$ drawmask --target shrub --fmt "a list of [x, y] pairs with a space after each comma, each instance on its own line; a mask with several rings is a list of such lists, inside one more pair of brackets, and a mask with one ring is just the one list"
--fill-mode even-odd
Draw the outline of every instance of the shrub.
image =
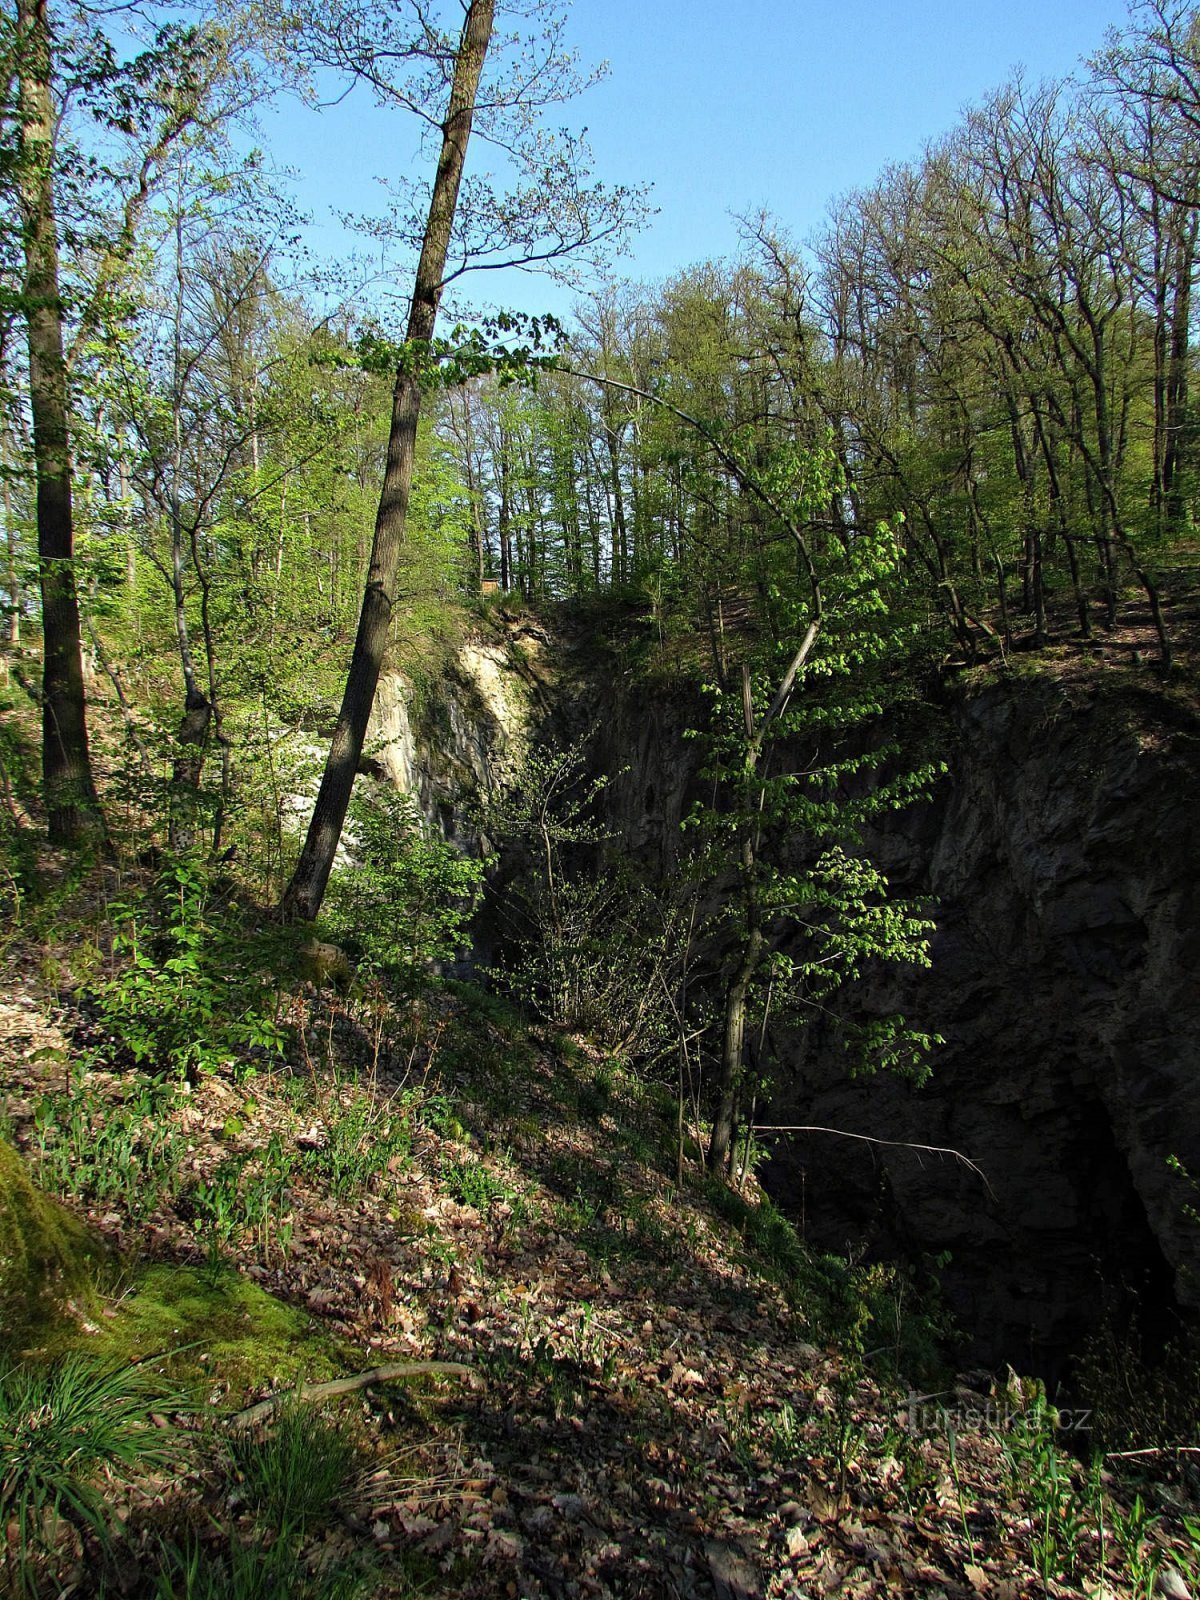
[[1193, 1329], [1181, 1330], [1156, 1353], [1147, 1353], [1136, 1326], [1122, 1331], [1107, 1320], [1095, 1331], [1085, 1347], [1079, 1363], [1078, 1384], [1091, 1409], [1096, 1443], [1107, 1450], [1144, 1449], [1170, 1450], [1194, 1444], [1200, 1433], [1200, 1333]]
[[484, 862], [468, 857], [426, 828], [412, 796], [377, 785], [351, 802], [355, 857], [354, 867], [336, 871], [331, 881], [325, 911], [327, 925], [334, 938], [359, 954], [363, 961], [403, 989], [414, 989], [435, 965], [452, 961], [471, 945], [470, 923], [481, 891]]
[[182, 854], [168, 862], [147, 891], [111, 909], [118, 930], [113, 950], [127, 959], [115, 976], [92, 987], [91, 996], [103, 1025], [114, 1034], [137, 1065], [193, 1079], [230, 1061], [243, 1062], [252, 1050], [276, 1057], [284, 1040], [276, 1017], [279, 952], [260, 936], [245, 934], [240, 915], [218, 891], [208, 865], [193, 854]]
[[670, 1036], [668, 993], [673, 992], [687, 945], [681, 885], [644, 880], [621, 852], [605, 849], [609, 836], [599, 814], [607, 777], [591, 777], [585, 739], [560, 750], [546, 745], [529, 751], [512, 780], [481, 816], [482, 827], [524, 858], [524, 870], [508, 887], [499, 908], [510, 933], [498, 975], [512, 997], [552, 1023], [590, 1034], [612, 1051], [652, 1053]]

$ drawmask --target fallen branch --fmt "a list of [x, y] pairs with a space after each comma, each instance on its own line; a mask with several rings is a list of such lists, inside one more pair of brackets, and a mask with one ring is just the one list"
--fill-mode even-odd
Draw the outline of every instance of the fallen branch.
[[467, 1365], [451, 1362], [428, 1361], [386, 1364], [370, 1370], [343, 1378], [314, 1384], [302, 1384], [297, 1389], [280, 1391], [228, 1418], [228, 1424], [232, 1429], [241, 1430], [251, 1427], [262, 1421], [290, 1400], [311, 1401], [327, 1399], [353, 1392], [374, 1384], [427, 1375], [464, 1377], [475, 1380], [475, 1369]]
[[1159, 1455], [1200, 1455], [1200, 1446], [1171, 1446], [1167, 1447], [1149, 1447], [1131, 1450], [1108, 1452], [1104, 1455], [1103, 1460], [1120, 1460]]
[[975, 1162], [956, 1149], [906, 1141], [888, 1140], [833, 1128], [805, 1125], [781, 1125], [775, 1126], [755, 1125], [748, 1130], [751, 1135], [763, 1133], [822, 1133], [844, 1138], [857, 1140], [875, 1145], [914, 1150], [918, 1152], [952, 1157], [979, 1177], [992, 1199], [996, 1198], [986, 1174]]

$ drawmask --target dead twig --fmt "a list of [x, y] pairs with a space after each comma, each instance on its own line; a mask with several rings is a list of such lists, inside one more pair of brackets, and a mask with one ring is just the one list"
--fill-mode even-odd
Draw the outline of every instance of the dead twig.
[[1104, 1455], [1104, 1461], [1131, 1459], [1150, 1456], [1165, 1455], [1200, 1455], [1200, 1446], [1167, 1446], [1165, 1447], [1148, 1447], [1131, 1450], [1108, 1452]]
[[390, 1363], [343, 1378], [314, 1384], [302, 1384], [297, 1389], [280, 1391], [228, 1418], [229, 1428], [236, 1430], [244, 1430], [264, 1420], [288, 1401], [318, 1401], [351, 1393], [372, 1385], [427, 1375], [463, 1377], [476, 1382], [477, 1376], [474, 1368], [464, 1364], [438, 1361]]
[[975, 1162], [957, 1149], [907, 1141], [888, 1140], [834, 1128], [804, 1125], [780, 1125], [776, 1126], [758, 1125], [747, 1130], [754, 1135], [765, 1133], [823, 1133], [843, 1138], [859, 1140], [873, 1145], [907, 1149], [920, 1153], [950, 1156], [980, 1178], [992, 1199], [996, 1198], [986, 1174]]

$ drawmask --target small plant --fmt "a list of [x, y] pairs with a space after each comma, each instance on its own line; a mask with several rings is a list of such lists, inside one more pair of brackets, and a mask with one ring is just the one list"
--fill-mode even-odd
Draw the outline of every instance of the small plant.
[[1187, 1555], [1182, 1558], [1185, 1579], [1193, 1586], [1200, 1584], [1200, 1519], [1183, 1514], [1181, 1518], [1183, 1533], [1188, 1545]]
[[777, 1463], [784, 1464], [793, 1461], [800, 1451], [803, 1437], [800, 1421], [791, 1403], [785, 1400], [768, 1420], [767, 1427], [770, 1454]]
[[758, 1259], [757, 1264], [786, 1290], [797, 1287], [809, 1268], [809, 1256], [794, 1227], [769, 1199], [765, 1198], [753, 1205], [720, 1179], [708, 1179], [705, 1192], [715, 1209], [739, 1230], [747, 1247]]
[[967, 1520], [959, 1463], [957, 1430], [948, 1413], [943, 1412], [943, 1419], [947, 1450], [948, 1467], [955, 1491], [955, 1495], [964, 1542], [973, 1563], [976, 1559], [974, 1542], [971, 1536]]
[[194, 1217], [208, 1235], [214, 1254], [223, 1252], [243, 1238], [251, 1239], [264, 1254], [277, 1247], [285, 1256], [290, 1245], [292, 1226], [289, 1213], [289, 1188], [298, 1158], [285, 1148], [280, 1134], [275, 1133], [261, 1150], [225, 1158], [207, 1179], [194, 1184], [189, 1196]]
[[739, 1402], [726, 1402], [721, 1408], [721, 1420], [727, 1446], [742, 1471], [749, 1474], [755, 1470], [755, 1422], [753, 1410], [749, 1402], [744, 1400]]
[[1107, 1569], [1108, 1537], [1109, 1527], [1107, 1511], [1108, 1505], [1104, 1482], [1105, 1462], [1103, 1454], [1097, 1450], [1093, 1454], [1087, 1476], [1085, 1494], [1087, 1507], [1090, 1512], [1099, 1572], [1102, 1579]]
[[9, 1580], [15, 1592], [33, 1594], [36, 1557], [50, 1554], [66, 1523], [78, 1537], [89, 1533], [107, 1542], [110, 1519], [96, 1481], [102, 1471], [159, 1464], [170, 1454], [169, 1438], [149, 1424], [150, 1410], [175, 1402], [156, 1393], [143, 1368], [103, 1366], [76, 1352], [49, 1367], [22, 1367], [0, 1362], [0, 1527], [10, 1530], [4, 1551]]
[[1044, 1585], [1074, 1576], [1079, 1569], [1088, 1522], [1087, 1509], [1074, 1489], [1069, 1462], [1054, 1440], [1055, 1415], [1039, 1385], [1022, 1412], [1015, 1417], [1004, 1448], [1014, 1494], [1027, 1511], [1030, 1522], [1030, 1551], [1033, 1564]]
[[583, 1121], [593, 1124], [598, 1124], [611, 1107], [613, 1088], [612, 1076], [610, 1071], [602, 1067], [597, 1069], [594, 1075], [580, 1084], [577, 1094], [577, 1105], [579, 1116]]
[[477, 1161], [453, 1161], [443, 1167], [443, 1179], [450, 1195], [460, 1204], [470, 1206], [482, 1212], [488, 1211], [493, 1204], [513, 1200], [516, 1194], [511, 1185]]
[[335, 1104], [327, 1110], [325, 1138], [320, 1147], [305, 1154], [305, 1170], [320, 1177], [334, 1195], [343, 1196], [368, 1186], [373, 1179], [397, 1165], [407, 1163], [411, 1150], [411, 1133], [406, 1104], [380, 1103], [367, 1093], [357, 1093], [348, 1101]]
[[605, 1208], [602, 1202], [596, 1197], [579, 1193], [571, 1199], [552, 1202], [552, 1215], [555, 1226], [561, 1231], [580, 1235], [586, 1247], [591, 1247], [594, 1235], [601, 1234], [605, 1243], [611, 1247], [612, 1240], [608, 1231], [601, 1226]]
[[39, 1178], [44, 1186], [66, 1196], [122, 1205], [134, 1219], [144, 1218], [175, 1192], [186, 1145], [167, 1115], [172, 1103], [172, 1090], [160, 1083], [136, 1083], [120, 1101], [109, 1100], [87, 1084], [83, 1070], [77, 1070], [70, 1090], [43, 1095], [35, 1106], [34, 1123]]
[[587, 1301], [580, 1304], [579, 1320], [568, 1337], [568, 1351], [572, 1358], [582, 1366], [592, 1366], [603, 1368], [605, 1364], [605, 1339], [603, 1327], [598, 1320], [595, 1307]]
[[1132, 1600], [1152, 1600], [1163, 1558], [1149, 1538], [1161, 1519], [1156, 1514], [1152, 1514], [1139, 1493], [1126, 1511], [1114, 1504], [1111, 1520], [1113, 1532], [1122, 1553], [1131, 1584]]
[[939, 1475], [933, 1446], [930, 1440], [916, 1437], [907, 1429], [892, 1432], [888, 1440], [886, 1454], [890, 1454], [899, 1469], [899, 1491], [912, 1516], [919, 1515], [935, 1497]]
[[837, 1493], [840, 1497], [845, 1493], [851, 1468], [855, 1465], [866, 1441], [866, 1428], [860, 1419], [856, 1405], [856, 1385], [857, 1373], [852, 1365], [847, 1365], [839, 1375], [834, 1387], [834, 1406], [822, 1417], [825, 1447], [835, 1469]]
[[573, 1356], [559, 1352], [551, 1336], [543, 1334], [533, 1343], [528, 1356], [527, 1372], [531, 1381], [543, 1386], [552, 1404], [556, 1418], [562, 1417], [574, 1408], [586, 1390], [591, 1376]]

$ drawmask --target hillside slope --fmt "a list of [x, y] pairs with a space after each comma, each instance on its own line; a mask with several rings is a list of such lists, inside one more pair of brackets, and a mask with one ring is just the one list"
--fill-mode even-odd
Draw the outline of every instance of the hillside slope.
[[[21, 1359], [70, 1346], [151, 1364], [198, 1401], [207, 1428], [185, 1425], [186, 1468], [110, 1489], [124, 1522], [108, 1577], [124, 1595], [156, 1594], [163, 1530], [193, 1524], [202, 1510], [233, 1546], [255, 1537], [241, 1490], [213, 1464], [212, 1421], [294, 1383], [429, 1359], [468, 1364], [473, 1377], [367, 1384], [340, 1403], [354, 1430], [362, 1468], [326, 1530], [306, 1542], [307, 1563], [371, 1560], [364, 1593], [488, 1597], [971, 1594], [1006, 1596], [1043, 1590], [1081, 1594], [1102, 1578], [1112, 1596], [1141, 1593], [1110, 1527], [1125, 1492], [1071, 1467], [1026, 1391], [912, 1397], [930, 1328], [904, 1279], [809, 1255], [760, 1195], [709, 1187], [686, 1160], [680, 1184], [672, 1101], [574, 1040], [526, 1032], [516, 1019], [469, 989], [398, 1010], [368, 990], [344, 998], [302, 990], [291, 996], [292, 1059], [248, 1077], [244, 1059], [148, 1102], [116, 1039], [66, 1001], [53, 1008], [31, 967], [34, 952], [10, 946], [0, 1018], [0, 1083], [13, 1141], [45, 1183], [58, 1187], [124, 1262]], [[1185, 1564], [1188, 1544], [1177, 1506], [1154, 1527], [1145, 1552]], [[98, 1564], [81, 1566], [61, 1547], [70, 1593], [96, 1594]], [[1050, 1552], [1039, 1519], [1053, 1500]]]

